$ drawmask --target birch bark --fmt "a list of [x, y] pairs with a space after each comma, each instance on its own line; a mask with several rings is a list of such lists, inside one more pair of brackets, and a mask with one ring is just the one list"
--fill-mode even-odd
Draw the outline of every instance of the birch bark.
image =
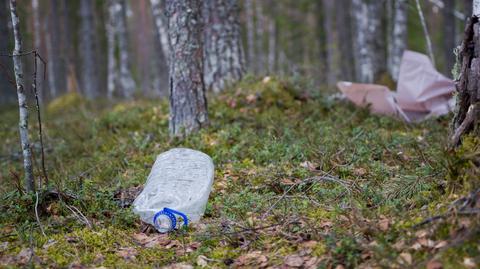
[[398, 80], [400, 65], [404, 50], [406, 49], [407, 35], [407, 0], [394, 0], [393, 9], [392, 28], [392, 32], [389, 45], [388, 62], [388, 70], [390, 74], [394, 81]]
[[20, 23], [17, 11], [17, 4], [16, 0], [10, 0], [10, 10], [15, 43], [13, 54], [14, 71], [17, 91], [19, 108], [19, 129], [24, 165], [25, 173], [24, 182], [27, 192], [34, 192], [34, 181], [32, 159], [28, 133], [28, 112], [26, 96], [24, 86], [23, 68], [21, 59], [22, 47], [22, 39], [20, 31]]

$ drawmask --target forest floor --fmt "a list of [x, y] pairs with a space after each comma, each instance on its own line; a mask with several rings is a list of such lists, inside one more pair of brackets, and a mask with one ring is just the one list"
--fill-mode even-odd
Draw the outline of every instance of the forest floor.
[[[49, 104], [44, 114], [45, 144], [49, 186], [38, 191], [39, 196], [23, 194], [20, 187], [22, 174], [15, 110], [2, 112], [0, 127], [0, 200], [0, 267], [34, 266], [39, 267], [170, 267], [168, 268], [223, 267], [383, 268], [425, 267], [430, 268], [477, 268], [480, 264], [480, 193], [473, 193], [479, 186], [480, 139], [468, 137], [457, 152], [446, 149], [450, 117], [444, 117], [410, 125], [392, 118], [377, 116], [344, 102], [325, 98], [302, 82], [250, 78], [221, 95], [209, 98], [210, 126], [182, 141], [168, 137], [168, 102], [150, 100], [126, 102], [117, 105], [86, 102], [76, 94], [69, 94]], [[203, 151], [212, 157], [216, 167], [214, 184], [205, 215], [201, 222], [167, 235], [144, 231], [144, 227], [128, 206], [145, 181], [156, 155], [173, 147], [187, 147]], [[36, 163], [40, 158], [39, 146], [37, 141], [33, 145]], [[33, 133], [32, 140], [39, 141]]]

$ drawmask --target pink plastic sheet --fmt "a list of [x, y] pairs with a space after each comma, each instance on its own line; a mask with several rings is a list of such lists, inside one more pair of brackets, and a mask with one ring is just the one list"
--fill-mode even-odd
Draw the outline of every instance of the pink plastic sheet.
[[420, 121], [432, 116], [438, 116], [446, 114], [454, 108], [454, 100], [453, 96], [454, 88], [454, 82], [441, 74], [436, 70], [427, 56], [423, 54], [411, 51], [405, 51], [402, 58], [398, 83], [396, 92], [392, 92], [385, 86], [373, 84], [365, 84], [346, 82], [339, 82], [337, 86], [344, 96], [358, 106], [364, 107], [369, 106], [372, 113], [394, 116], [399, 117], [409, 122], [414, 121]]

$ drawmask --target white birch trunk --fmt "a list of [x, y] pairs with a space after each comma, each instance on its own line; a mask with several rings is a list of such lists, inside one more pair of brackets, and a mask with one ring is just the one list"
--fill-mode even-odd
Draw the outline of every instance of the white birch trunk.
[[168, 60], [170, 53], [170, 45], [168, 37], [167, 26], [167, 19], [165, 15], [164, 5], [161, 0], [150, 0], [152, 11], [154, 21], [156, 26], [157, 34], [161, 44], [161, 48], [163, 52], [164, 57]]
[[11, 17], [15, 43], [13, 54], [14, 70], [18, 98], [19, 110], [19, 130], [22, 149], [25, 173], [25, 189], [29, 192], [34, 192], [34, 181], [32, 161], [32, 156], [29, 142], [28, 129], [28, 112], [27, 103], [24, 85], [23, 69], [20, 55], [22, 52], [22, 40], [20, 30], [20, 23], [16, 7], [17, 5], [16, 0], [10, 0], [10, 5]]
[[364, 83], [370, 83], [374, 81], [373, 64], [371, 54], [372, 47], [369, 43], [369, 14], [367, 5], [364, 1], [360, 0], [352, 0], [352, 16], [355, 20], [354, 41], [354, 48], [356, 68], [357, 80]]
[[246, 20], [247, 36], [248, 66], [251, 72], [255, 73], [255, 49], [254, 45], [255, 41], [254, 34], [255, 34], [254, 23], [254, 19], [253, 0], [245, 0], [245, 12]]
[[132, 76], [131, 70], [130, 55], [128, 45], [127, 27], [126, 16], [126, 4], [125, 0], [116, 0], [116, 7], [115, 9], [117, 13], [117, 30], [118, 38], [119, 60], [120, 75], [119, 80], [122, 91], [124, 97], [128, 98], [132, 98], [135, 91], [136, 84]]
[[478, 16], [480, 16], [480, 0], [473, 0], [473, 15]]
[[388, 69], [390, 74], [394, 81], [398, 80], [400, 65], [402, 56], [404, 51], [406, 47], [407, 31], [407, 0], [394, 0], [393, 10], [393, 14], [392, 34], [390, 40], [389, 48]]
[[108, 16], [106, 28], [107, 46], [107, 94], [109, 99], [113, 98], [115, 91], [118, 86], [118, 65], [116, 55], [115, 53], [116, 49], [116, 19], [115, 5], [109, 2], [108, 9]]

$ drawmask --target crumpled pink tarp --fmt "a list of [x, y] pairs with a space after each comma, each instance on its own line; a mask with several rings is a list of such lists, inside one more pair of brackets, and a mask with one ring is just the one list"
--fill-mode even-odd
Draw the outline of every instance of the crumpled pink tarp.
[[411, 51], [405, 51], [401, 62], [399, 78], [396, 92], [392, 92], [385, 86], [373, 84], [365, 84], [346, 82], [340, 82], [336, 85], [344, 95], [348, 99], [357, 105], [364, 107], [370, 104], [370, 109], [373, 113], [396, 116], [400, 117], [409, 122], [422, 120], [431, 116], [438, 116], [446, 114], [453, 109], [454, 105], [453, 90], [454, 92], [454, 82], [441, 74], [436, 70], [427, 55]]

